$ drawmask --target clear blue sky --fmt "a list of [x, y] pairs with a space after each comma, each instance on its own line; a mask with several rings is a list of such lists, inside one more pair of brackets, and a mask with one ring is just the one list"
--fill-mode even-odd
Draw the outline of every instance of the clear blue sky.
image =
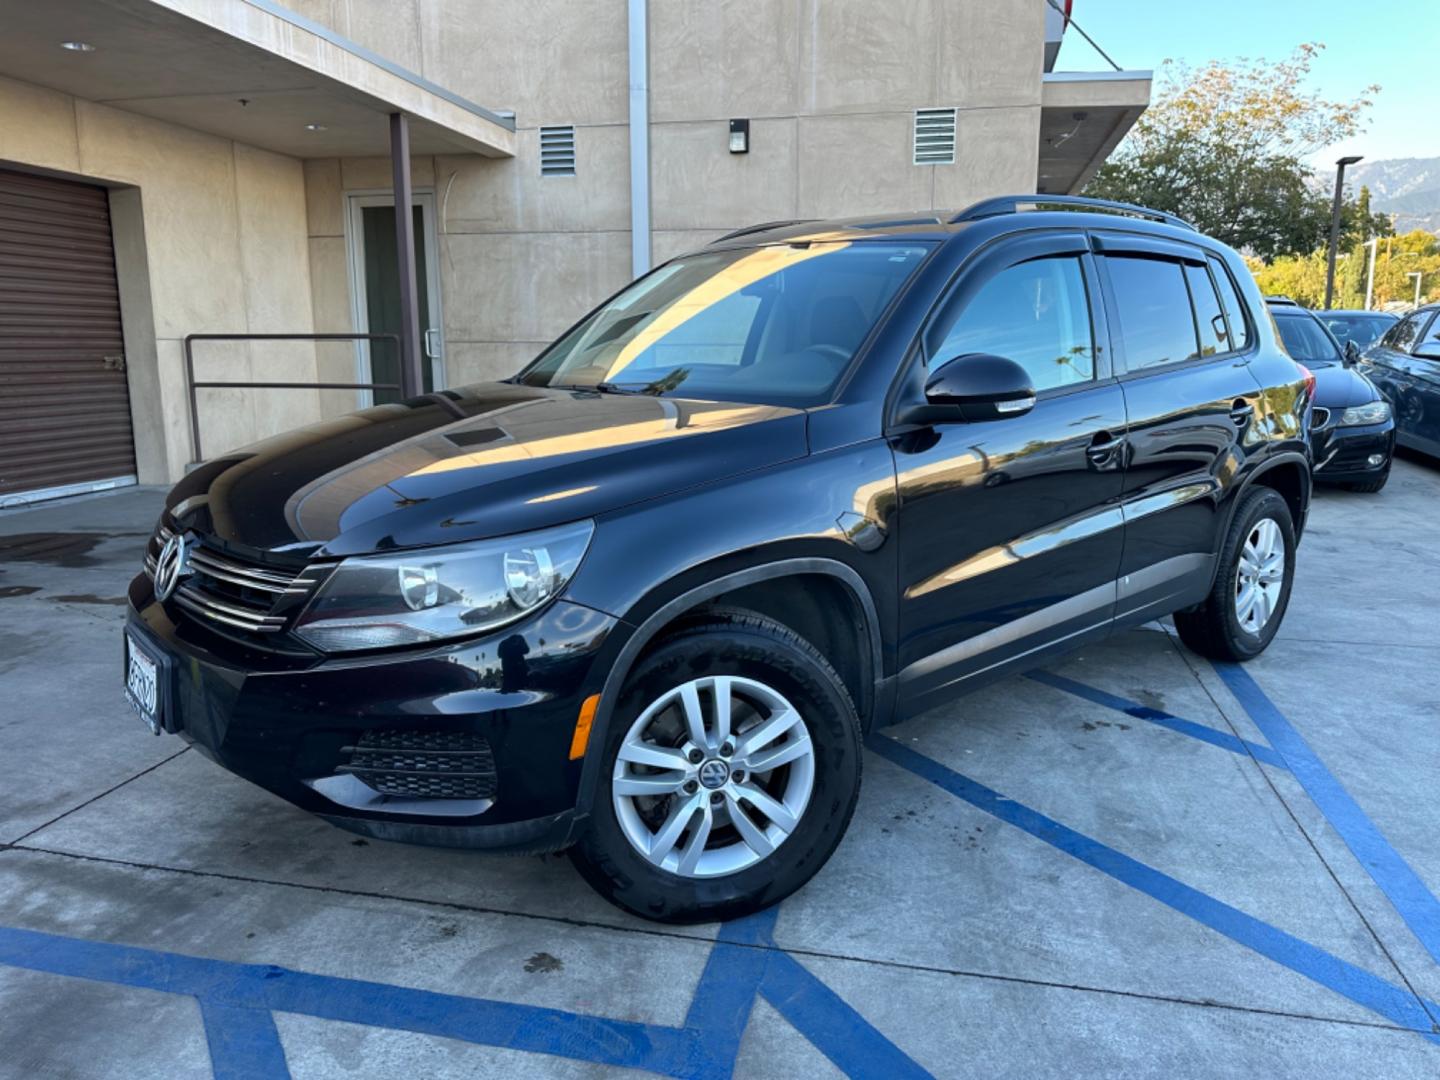
[[[1312, 66], [1311, 87], [1329, 99], [1350, 100], [1371, 82], [1381, 85], [1361, 136], [1316, 155], [1314, 164], [1328, 166], [1341, 154], [1363, 154], [1367, 160], [1440, 156], [1440, 0], [1073, 0], [1072, 17], [1123, 68], [1158, 69], [1166, 57], [1200, 66], [1212, 59], [1252, 58], [1281, 59], [1302, 42], [1319, 42], [1327, 46]], [[1063, 39], [1057, 70], [1103, 70], [1107, 65], [1071, 26]]]

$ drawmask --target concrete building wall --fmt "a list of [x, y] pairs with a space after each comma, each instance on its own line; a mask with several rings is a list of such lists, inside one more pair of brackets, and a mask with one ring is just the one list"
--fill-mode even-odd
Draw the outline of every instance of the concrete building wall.
[[[191, 456], [181, 340], [189, 333], [311, 332], [311, 281], [306, 244], [306, 189], [300, 161], [0, 76], [0, 163], [43, 169], [110, 187], [140, 481], [178, 480]], [[200, 405], [207, 456], [313, 420], [318, 412], [314, 391], [202, 391]], [[197, 346], [197, 374], [200, 379], [314, 379], [316, 365], [311, 345], [214, 343]]]
[[[1039, 141], [1044, 7], [1033, 0], [909, 0], [898, 6], [863, 0], [651, 0], [650, 17], [652, 248], [656, 263], [745, 224], [766, 220], [961, 206], [989, 194], [1035, 190]], [[462, 156], [417, 160], [415, 184], [436, 191], [448, 378], [452, 385], [511, 374], [586, 310], [631, 278], [626, 4], [616, 0], [291, 0], [295, 9], [467, 98], [516, 110], [517, 154], [512, 160]], [[351, 329], [341, 208], [346, 189], [389, 185], [388, 173], [362, 185], [352, 162], [325, 161], [306, 164], [316, 329]], [[913, 110], [957, 106], [957, 162], [947, 167], [912, 164]], [[576, 126], [577, 176], [540, 177], [538, 127], [555, 123]], [[751, 152], [733, 156], [726, 148], [731, 117], [751, 119]], [[322, 353], [325, 371], [353, 374], [353, 352], [342, 346]], [[327, 405], [338, 409], [354, 401], [330, 394]]]

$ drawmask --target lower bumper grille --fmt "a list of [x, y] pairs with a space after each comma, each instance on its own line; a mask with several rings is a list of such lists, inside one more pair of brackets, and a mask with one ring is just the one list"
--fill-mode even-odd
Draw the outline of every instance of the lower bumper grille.
[[394, 730], [368, 731], [355, 745], [342, 747], [343, 762], [335, 772], [352, 775], [380, 794], [402, 798], [493, 799], [497, 786], [497, 775], [490, 745], [484, 737], [464, 732], [418, 732]]

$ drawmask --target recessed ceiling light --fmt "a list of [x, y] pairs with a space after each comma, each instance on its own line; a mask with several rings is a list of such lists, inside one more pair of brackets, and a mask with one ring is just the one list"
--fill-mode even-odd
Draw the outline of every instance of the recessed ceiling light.
[[95, 51], [95, 46], [89, 43], [81, 41], [65, 41], [61, 43], [61, 47], [67, 50], [72, 51], [86, 53]]
[[305, 130], [312, 132], [319, 132], [327, 130], [327, 125], [319, 123], [309, 123], [305, 125]]

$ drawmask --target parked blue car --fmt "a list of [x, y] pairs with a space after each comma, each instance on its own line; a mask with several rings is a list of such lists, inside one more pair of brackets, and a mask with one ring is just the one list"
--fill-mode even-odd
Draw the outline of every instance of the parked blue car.
[[1394, 326], [1363, 356], [1361, 368], [1391, 405], [1395, 418], [1397, 441], [1400, 445], [1440, 458], [1440, 302], [1421, 307]]

